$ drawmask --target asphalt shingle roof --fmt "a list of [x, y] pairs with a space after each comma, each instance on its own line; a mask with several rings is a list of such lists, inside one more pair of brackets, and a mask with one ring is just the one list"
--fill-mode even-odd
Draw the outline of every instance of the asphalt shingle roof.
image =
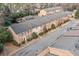
[[75, 26], [77, 27], [73, 27], [72, 30], [79, 30], [79, 26]]
[[74, 46], [78, 45], [79, 41], [79, 37], [62, 37], [64, 36], [61, 37], [53, 44], [50, 46], [52, 47], [64, 50], [69, 51], [74, 55], [78, 56], [79, 54], [79, 49], [78, 49]]
[[78, 40], [79, 42], [79, 37], [61, 37], [55, 42], [56, 43], [50, 46], [56, 48], [69, 51], [74, 55], [78, 56], [79, 54], [79, 50], [75, 48], [77, 47], [74, 46], [77, 46], [75, 45], [79, 43]]
[[[59, 37], [55, 43], [51, 44], [51, 48], [52, 47], [60, 49], [69, 51], [74, 55], [79, 56], [79, 30], [71, 30], [67, 32], [65, 32], [62, 36], [61, 34], [60, 39]], [[75, 27], [73, 28], [75, 29], [79, 26]], [[77, 49], [76, 47], [77, 45]]]
[[64, 34], [63, 35], [63, 36], [68, 37], [79, 37], [79, 30], [71, 30], [69, 31]]
[[53, 20], [58, 20], [58, 19], [66, 16], [72, 13], [73, 12], [63, 11], [61, 12], [59, 12], [51, 15], [43, 16], [42, 17], [31, 20], [28, 20], [24, 22], [16, 24], [11, 25], [11, 27], [14, 31], [16, 34], [23, 33], [21, 32], [29, 31], [29, 29], [31, 29], [35, 27], [40, 26], [48, 22], [55, 21]]
[[48, 12], [58, 10], [63, 8], [60, 7], [51, 7], [53, 8], [49, 8], [43, 9]]

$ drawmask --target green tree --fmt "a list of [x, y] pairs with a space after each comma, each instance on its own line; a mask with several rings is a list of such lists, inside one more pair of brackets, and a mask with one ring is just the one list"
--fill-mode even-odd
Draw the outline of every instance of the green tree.
[[11, 33], [3, 28], [1, 29], [0, 30], [0, 42], [4, 44], [7, 42], [8, 42], [12, 41], [12, 37]]
[[2, 52], [4, 48], [4, 46], [1, 42], [0, 44], [0, 52]]
[[7, 20], [5, 20], [4, 25], [6, 26], [10, 26], [11, 25], [11, 21]]
[[77, 10], [75, 14], [75, 18], [79, 18], [79, 10]]

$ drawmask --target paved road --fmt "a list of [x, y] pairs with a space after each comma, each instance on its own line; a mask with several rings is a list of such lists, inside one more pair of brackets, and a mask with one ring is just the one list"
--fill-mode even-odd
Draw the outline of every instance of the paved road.
[[27, 47], [27, 46], [24, 48], [20, 50], [14, 54], [12, 55], [17, 56], [35, 56], [36, 55], [41, 51], [51, 45], [51, 43], [54, 43], [58, 37], [60, 37], [63, 33], [67, 31], [67, 28], [74, 27], [76, 25], [75, 21], [70, 21], [68, 24], [62, 27], [57, 28], [54, 32], [53, 30], [47, 34], [43, 37], [39, 39], [36, 43], [34, 43], [31, 45]]

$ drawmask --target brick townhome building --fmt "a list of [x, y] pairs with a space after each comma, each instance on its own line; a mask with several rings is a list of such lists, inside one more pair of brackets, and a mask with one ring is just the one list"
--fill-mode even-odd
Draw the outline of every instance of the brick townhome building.
[[56, 27], [57, 27], [59, 23], [63, 23], [64, 21], [69, 20], [69, 19], [72, 15], [72, 12], [66, 11], [61, 11], [63, 12], [59, 12], [54, 14], [43, 16], [37, 19], [30, 20], [20, 23], [11, 25], [9, 28], [9, 29], [12, 34], [14, 39], [18, 44], [22, 43], [22, 41], [28, 42], [27, 41], [27, 37], [33, 33], [34, 32], [36, 32], [38, 35], [39, 33], [45, 31], [42, 29], [46, 27], [48, 30], [51, 26], [52, 25]]
[[41, 9], [39, 13], [38, 12], [38, 16], [43, 16], [56, 13], [57, 12], [63, 11], [63, 8], [61, 7], [53, 7], [51, 8]]

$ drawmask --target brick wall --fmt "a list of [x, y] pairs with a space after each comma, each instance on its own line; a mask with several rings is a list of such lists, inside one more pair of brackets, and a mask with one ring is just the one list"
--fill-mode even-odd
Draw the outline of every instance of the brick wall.
[[20, 43], [20, 41], [17, 34], [15, 33], [11, 27], [9, 27], [9, 31], [12, 33], [13, 37], [14, 40], [18, 43]]

